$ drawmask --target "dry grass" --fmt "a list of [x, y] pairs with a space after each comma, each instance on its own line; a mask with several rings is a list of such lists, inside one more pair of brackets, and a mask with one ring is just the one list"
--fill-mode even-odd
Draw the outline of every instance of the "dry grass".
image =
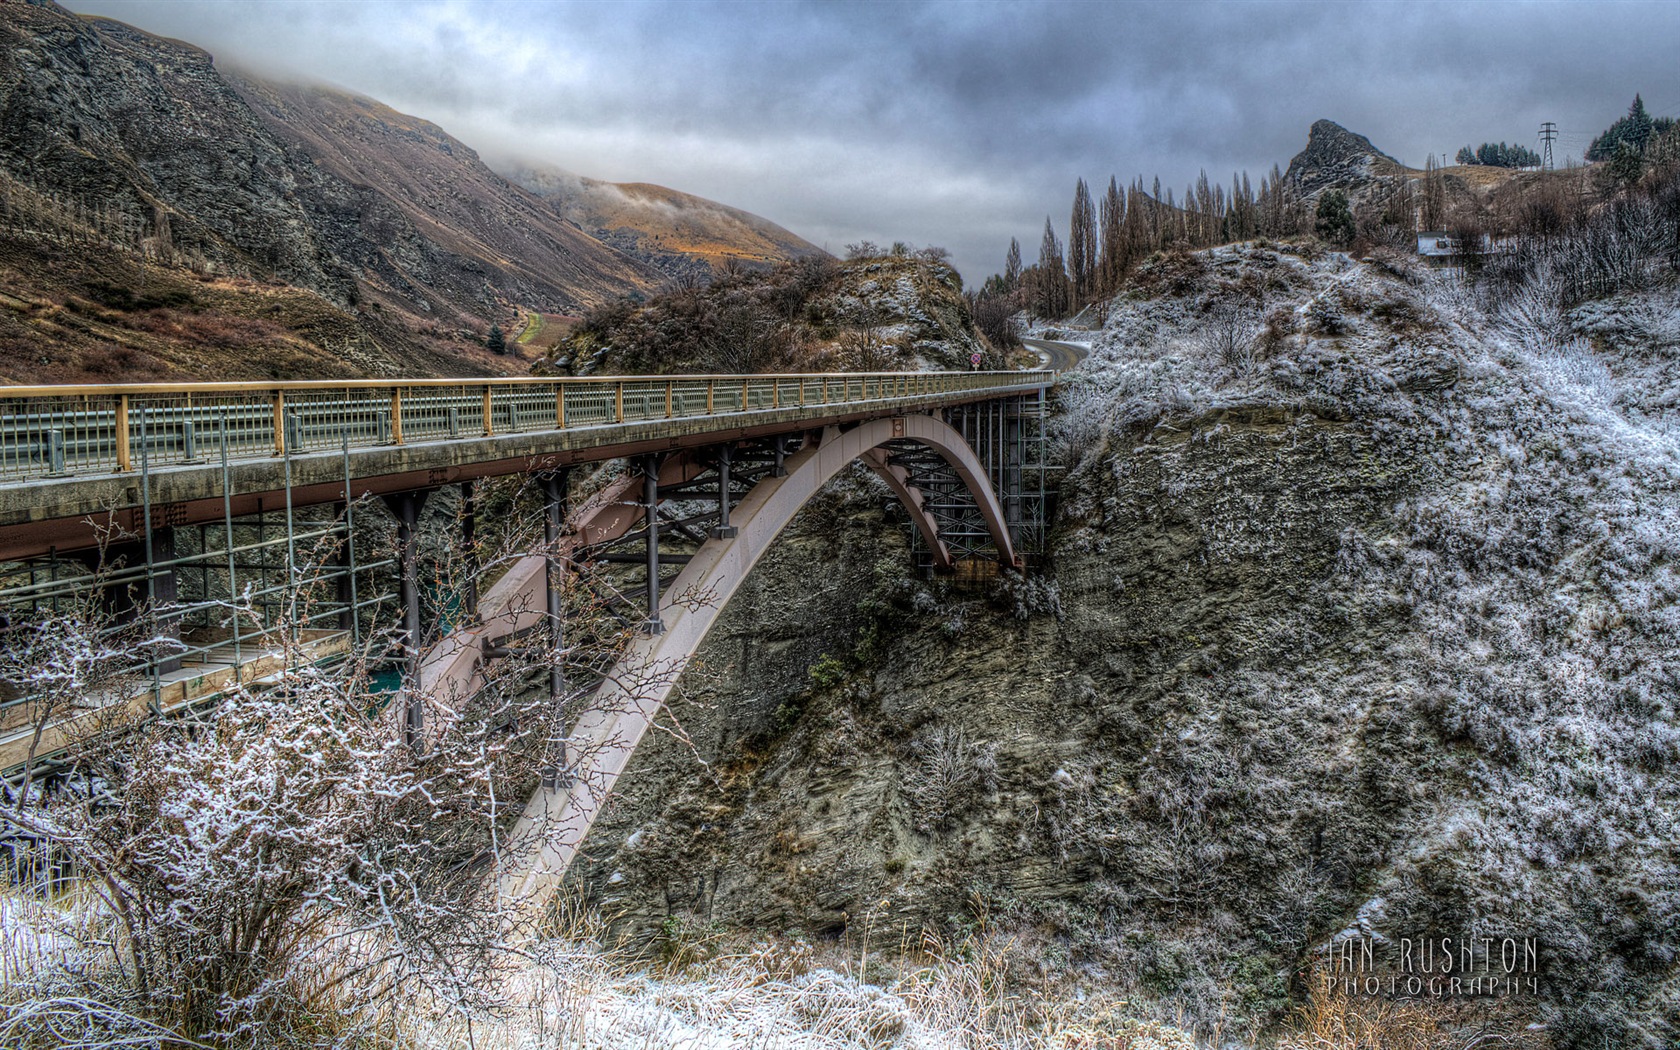
[[1350, 994], [1335, 981], [1315, 973], [1310, 979], [1307, 1001], [1300, 1007], [1277, 1046], [1277, 1050], [1470, 1050], [1474, 1048], [1519, 1048], [1523, 1050], [1540, 1050], [1551, 1045], [1542, 1029], [1527, 1027], [1496, 1000], [1468, 1000], [1441, 1002], [1394, 1000]]

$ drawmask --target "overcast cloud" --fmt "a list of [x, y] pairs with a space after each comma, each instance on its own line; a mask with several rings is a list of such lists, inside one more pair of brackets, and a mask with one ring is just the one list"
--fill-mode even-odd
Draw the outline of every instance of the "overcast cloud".
[[756, 212], [837, 253], [859, 239], [946, 245], [971, 284], [999, 268], [1011, 235], [1033, 255], [1047, 214], [1064, 234], [1074, 181], [1159, 176], [1179, 192], [1203, 167], [1218, 180], [1244, 168], [1257, 178], [1299, 151], [1315, 118], [1335, 119], [1408, 164], [1491, 139], [1535, 144], [1540, 121], [1559, 124], [1561, 153], [1576, 156], [1640, 91], [1654, 113], [1680, 112], [1680, 3], [847, 3], [571, 2], [567, 0], [76, 0], [68, 6], [204, 46], [224, 62], [339, 84], [436, 123], [495, 162], [517, 156], [603, 179], [656, 182]]

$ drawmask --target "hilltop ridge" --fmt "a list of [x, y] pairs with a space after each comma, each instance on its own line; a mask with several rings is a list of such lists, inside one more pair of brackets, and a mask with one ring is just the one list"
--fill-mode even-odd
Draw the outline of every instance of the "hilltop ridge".
[[615, 183], [580, 176], [551, 167], [518, 163], [497, 166], [509, 180], [541, 198], [561, 217], [598, 240], [669, 276], [716, 274], [734, 264], [763, 268], [792, 260], [820, 257], [828, 253], [760, 215], [651, 183]]
[[1324, 189], [1358, 187], [1369, 183], [1380, 177], [1411, 174], [1411, 169], [1374, 146], [1367, 137], [1353, 132], [1328, 119], [1319, 119], [1310, 127], [1307, 146], [1291, 160], [1284, 176], [1304, 196], [1315, 196]]

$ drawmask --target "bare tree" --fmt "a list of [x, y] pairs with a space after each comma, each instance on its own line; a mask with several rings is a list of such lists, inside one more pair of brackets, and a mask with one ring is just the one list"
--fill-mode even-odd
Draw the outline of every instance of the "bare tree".
[[1050, 219], [1047, 217], [1031, 296], [1034, 312], [1043, 318], [1061, 318], [1068, 312], [1069, 290], [1061, 243], [1057, 237]]
[[1067, 260], [1071, 294], [1067, 312], [1076, 313], [1095, 297], [1094, 288], [1097, 275], [1097, 233], [1095, 212], [1085, 179], [1081, 178], [1077, 180], [1071, 218]]

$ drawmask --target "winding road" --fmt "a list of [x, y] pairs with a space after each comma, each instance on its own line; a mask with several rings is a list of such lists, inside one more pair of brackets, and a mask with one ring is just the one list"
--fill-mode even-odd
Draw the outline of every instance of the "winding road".
[[1039, 354], [1043, 360], [1045, 368], [1057, 372], [1067, 371], [1077, 366], [1089, 353], [1089, 347], [1076, 343], [1029, 338], [1022, 338], [1023, 345]]

